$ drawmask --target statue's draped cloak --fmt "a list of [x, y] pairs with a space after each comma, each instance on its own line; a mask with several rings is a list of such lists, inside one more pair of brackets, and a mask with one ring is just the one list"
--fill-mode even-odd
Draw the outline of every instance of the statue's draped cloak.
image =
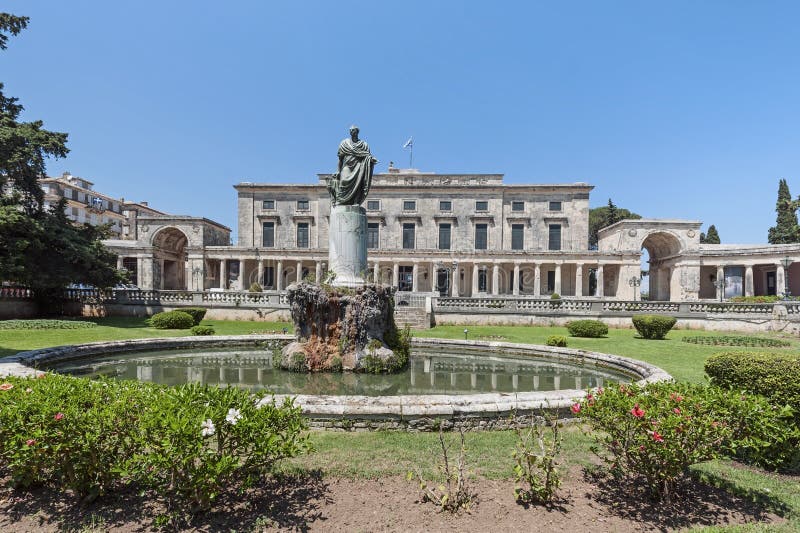
[[354, 142], [350, 139], [345, 139], [339, 144], [338, 155], [342, 160], [342, 168], [339, 175], [338, 185], [335, 192], [335, 204], [340, 205], [360, 205], [366, 199], [371, 183], [373, 168], [373, 160], [367, 142], [360, 140]]

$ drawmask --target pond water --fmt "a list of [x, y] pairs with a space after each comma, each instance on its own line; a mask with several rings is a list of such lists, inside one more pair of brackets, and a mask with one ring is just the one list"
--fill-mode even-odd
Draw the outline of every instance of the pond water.
[[131, 353], [64, 362], [51, 366], [48, 370], [86, 377], [104, 376], [173, 385], [189, 382], [267, 390], [281, 394], [348, 395], [465, 394], [495, 392], [523, 392], [577, 389], [600, 386], [607, 382], [630, 382], [632, 377], [618, 371], [592, 364], [568, 364], [550, 359], [527, 356], [494, 356], [490, 352], [452, 353], [438, 351], [414, 350], [408, 370], [394, 375], [377, 375], [346, 373], [324, 373], [308, 374], [294, 373], [272, 368], [272, 352], [256, 348], [219, 348], [215, 349], [170, 350]]

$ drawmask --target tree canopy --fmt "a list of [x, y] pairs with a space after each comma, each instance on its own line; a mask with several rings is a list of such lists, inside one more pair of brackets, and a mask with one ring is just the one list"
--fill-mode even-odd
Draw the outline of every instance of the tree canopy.
[[589, 210], [589, 245], [590, 249], [596, 249], [598, 241], [598, 231], [615, 223], [627, 219], [639, 219], [643, 217], [626, 209], [617, 207], [609, 197], [608, 205], [591, 209]]
[[700, 237], [700, 244], [722, 244], [716, 227], [713, 224], [708, 227], [707, 233], [701, 232]]
[[768, 229], [768, 242], [771, 244], [784, 244], [800, 242], [800, 229], [796, 212], [797, 208], [796, 202], [792, 202], [791, 196], [786, 179], [780, 179], [776, 204], [776, 225]]

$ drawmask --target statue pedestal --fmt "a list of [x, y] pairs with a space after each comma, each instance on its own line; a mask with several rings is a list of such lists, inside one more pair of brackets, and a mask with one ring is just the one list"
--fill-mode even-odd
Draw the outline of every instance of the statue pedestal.
[[329, 231], [329, 270], [333, 271], [336, 275], [331, 285], [343, 287], [355, 287], [364, 285], [367, 268], [367, 257], [366, 234], [367, 224], [366, 211], [363, 207], [355, 205], [340, 205], [331, 207]]

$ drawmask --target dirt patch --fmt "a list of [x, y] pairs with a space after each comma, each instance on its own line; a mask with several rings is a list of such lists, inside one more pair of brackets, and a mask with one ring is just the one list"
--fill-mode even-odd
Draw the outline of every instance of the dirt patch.
[[[701, 525], [720, 525], [762, 522], [780, 523], [784, 520], [755, 504], [700, 482], [690, 482], [683, 486], [671, 506], [650, 503], [640, 486], [624, 486], [622, 491], [612, 488], [608, 482], [574, 473], [564, 482], [558, 501], [550, 507], [522, 506], [515, 503], [512, 495], [513, 485], [510, 481], [479, 480], [474, 483], [480, 499], [469, 513], [454, 515], [439, 512], [433, 504], [420, 502], [415, 484], [396, 477], [375, 480], [329, 479], [316, 474], [283, 477], [272, 480], [241, 495], [235, 493], [225, 494], [214, 512], [196, 516], [178, 527], [186, 531], [261, 531], [280, 530], [303, 531], [571, 531], [668, 531]], [[83, 507], [74, 498], [45, 489], [19, 493], [7, 489], [0, 494], [0, 531], [62, 531], [66, 530], [132, 532], [153, 531], [168, 513], [163, 502], [154, 494], [123, 493]]]

